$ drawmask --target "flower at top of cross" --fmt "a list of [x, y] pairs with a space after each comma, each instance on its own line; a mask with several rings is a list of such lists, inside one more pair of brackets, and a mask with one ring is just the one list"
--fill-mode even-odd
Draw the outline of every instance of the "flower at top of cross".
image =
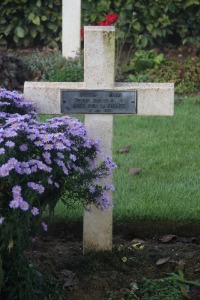
[[[104, 20], [105, 21], [100, 21], [98, 22], [98, 26], [109, 26], [115, 23], [116, 23], [119, 18], [119, 15], [118, 15], [114, 13], [109, 13], [111, 14], [108, 14]], [[81, 39], [84, 39], [84, 27], [82, 27], [81, 30]]]
[[105, 23], [107, 23], [109, 25], [113, 24], [118, 20], [119, 16], [116, 14], [111, 14], [113, 13], [109, 14], [108, 14], [105, 19]]

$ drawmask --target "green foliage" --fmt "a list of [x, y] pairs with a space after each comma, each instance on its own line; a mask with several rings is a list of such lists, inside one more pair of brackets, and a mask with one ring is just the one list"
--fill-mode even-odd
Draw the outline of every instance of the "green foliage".
[[134, 57], [130, 60], [129, 66], [123, 71], [131, 71], [133, 70], [137, 72], [138, 71], [143, 71], [147, 69], [158, 69], [158, 66], [162, 63], [164, 62], [164, 56], [162, 53], [158, 54], [156, 52], [153, 48], [152, 50], [147, 51], [141, 50], [134, 53]]
[[[125, 39], [129, 43], [133, 44], [137, 47], [144, 48], [157, 45], [163, 45], [167, 43], [176, 44], [191, 44], [200, 45], [200, 35], [199, 31], [200, 23], [200, 0], [163, 0], [150, 1], [144, 0], [135, 1], [129, 0], [82, 0], [82, 25], [96, 25], [98, 21], [102, 21], [107, 14], [113, 12], [120, 15], [118, 26], [117, 39], [121, 41]], [[49, 45], [52, 47], [57, 47], [61, 45], [62, 9], [62, 0], [2, 0], [0, 14], [0, 46], [13, 47], [24, 47], [35, 45]]]
[[61, 39], [61, 22], [62, 18], [61, 11], [61, 0], [13, 0], [1, 0], [0, 21], [0, 46], [10, 46], [25, 47], [33, 45], [50, 45], [53, 47], [57, 47]]
[[200, 0], [179, 0], [171, 1], [163, 0], [150, 1], [114, 0], [107, 1], [103, 0], [99, 1], [84, 0], [82, 5], [83, 13], [83, 18], [82, 23], [87, 25], [90, 24], [95, 24], [105, 16], [109, 12], [113, 12], [119, 14], [120, 18], [118, 22], [118, 31], [117, 36], [118, 40], [123, 40], [125, 37], [127, 42], [136, 45], [137, 47], [144, 48], [155, 45], [163, 45], [164, 43], [179, 44], [192, 43], [190, 44], [200, 45], [200, 35], [199, 31], [200, 23]]
[[0, 76], [0, 86], [4, 87], [8, 89], [14, 89], [19, 90], [23, 84], [26, 78], [27, 80], [28, 78], [28, 72], [26, 68], [26, 65], [23, 60], [20, 56], [14, 53], [4, 52], [0, 50], [0, 71], [1, 69]]
[[198, 57], [176, 57], [166, 58], [162, 53], [158, 53], [154, 50], [145, 51], [143, 50], [137, 50], [134, 54], [133, 58], [127, 63], [122, 64], [117, 74], [117, 81], [147, 82], [173, 82], [175, 85], [175, 92], [178, 94], [194, 94], [199, 92], [200, 88], [200, 61]]
[[55, 81], [62, 82], [67, 81], [74, 82], [79, 81], [83, 81], [83, 62], [82, 57], [78, 58], [71, 59], [67, 59], [62, 56], [61, 52], [56, 51], [52, 53], [44, 53], [36, 52], [26, 57], [26, 61], [27, 67], [32, 75], [32, 80], [47, 81]]
[[179, 283], [170, 278], [156, 279], [150, 279], [144, 278], [138, 285], [140, 297], [144, 300], [161, 300], [159, 299], [166, 300], [172, 300], [170, 299], [177, 300], [181, 300], [184, 298], [181, 294], [181, 287]]
[[151, 279], [143, 278], [140, 282], [136, 283], [132, 283], [130, 289], [125, 289], [124, 294], [121, 298], [117, 297], [116, 296], [114, 292], [109, 292], [108, 291], [106, 300], [138, 300], [136, 299], [149, 300], [182, 300], [183, 298], [182, 294], [181, 293], [181, 285], [178, 281], [171, 278], [155, 279]]
[[177, 94], [194, 94], [200, 92], [200, 60], [198, 57], [192, 58], [188, 57], [180, 60], [172, 58], [167, 60], [156, 70], [154, 69], [146, 73], [149, 75], [149, 81], [160, 82], [174, 82], [175, 86], [175, 90]]

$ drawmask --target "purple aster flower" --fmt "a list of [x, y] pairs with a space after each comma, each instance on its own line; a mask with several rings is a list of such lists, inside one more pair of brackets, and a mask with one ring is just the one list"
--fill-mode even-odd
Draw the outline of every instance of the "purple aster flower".
[[11, 200], [9, 204], [10, 208], [15, 209], [19, 207], [19, 201], [14, 199], [12, 201]]
[[49, 185], [50, 183], [50, 185], [53, 184], [53, 180], [52, 182], [51, 177], [48, 177], [47, 181]]
[[19, 146], [19, 149], [24, 152], [28, 150], [28, 145], [27, 144], [23, 144]]
[[11, 165], [15, 166], [18, 162], [17, 159], [16, 159], [13, 157], [9, 159], [7, 163], [10, 165]]
[[0, 225], [2, 225], [4, 221], [5, 218], [4, 217], [0, 217]]
[[65, 147], [63, 143], [62, 142], [58, 142], [55, 144], [55, 148], [59, 150], [61, 150], [65, 149]]
[[53, 145], [48, 143], [44, 145], [44, 149], [46, 150], [50, 150], [53, 149]]
[[109, 156], [107, 156], [105, 161], [106, 165], [107, 168], [111, 170], [115, 169], [117, 167], [115, 163], [113, 162], [111, 157]]
[[62, 159], [64, 159], [64, 156], [61, 152], [57, 152], [57, 156]]
[[93, 194], [95, 191], [95, 187], [93, 186], [88, 186], [88, 189], [91, 194]]
[[0, 177], [5, 177], [9, 175], [9, 171], [10, 171], [7, 166], [7, 164], [3, 164], [0, 168]]
[[110, 197], [109, 192], [104, 190], [101, 195], [96, 201], [96, 205], [102, 210], [105, 210], [113, 206], [113, 203]]
[[18, 196], [21, 196], [21, 190], [22, 190], [21, 186], [14, 186], [12, 189], [12, 191], [14, 198]]
[[7, 147], [12, 148], [15, 146], [15, 143], [11, 141], [7, 141], [5, 144]]
[[76, 161], [76, 156], [72, 154], [70, 154], [70, 158], [72, 161]]
[[5, 133], [4, 137], [10, 138], [8, 137], [13, 137], [17, 136], [17, 132], [15, 131], [9, 130], [6, 132]]
[[4, 148], [0, 148], [0, 154], [5, 154], [5, 149]]
[[39, 209], [37, 207], [33, 207], [31, 211], [32, 215], [34, 216], [39, 215]]
[[25, 201], [20, 201], [19, 206], [21, 209], [21, 210], [26, 211], [28, 210], [29, 206], [29, 204]]
[[59, 188], [59, 184], [56, 182], [53, 184], [58, 188]]
[[26, 137], [32, 141], [36, 139], [38, 137], [34, 134], [31, 134]]
[[113, 184], [107, 184], [109, 183], [105, 184], [105, 187], [109, 190], [114, 191], [115, 189]]
[[41, 224], [44, 231], [47, 232], [48, 230], [48, 225], [44, 222], [41, 223]]

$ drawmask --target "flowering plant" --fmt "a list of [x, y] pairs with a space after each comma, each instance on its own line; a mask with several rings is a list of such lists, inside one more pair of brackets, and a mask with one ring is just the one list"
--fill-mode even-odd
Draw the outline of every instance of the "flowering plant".
[[[103, 21], [99, 21], [98, 24], [98, 26], [109, 26], [115, 23], [116, 23], [117, 19], [118, 21], [119, 16], [116, 14], [114, 14], [110, 13], [110, 15], [109, 13]], [[81, 32], [81, 38], [84, 39], [84, 27], [82, 27]]]
[[0, 88], [0, 112], [14, 113], [18, 113], [22, 115], [25, 114], [35, 114], [35, 109], [33, 104], [25, 99], [22, 94], [18, 94], [17, 92], [13, 91], [9, 91], [4, 88]]
[[[116, 166], [110, 157], [106, 157], [98, 166], [96, 162], [97, 157], [101, 152], [100, 145], [98, 141], [90, 139], [82, 123], [68, 116], [58, 117], [53, 118], [45, 123], [36, 121], [36, 118], [29, 114], [13, 114], [2, 111], [0, 113], [0, 226], [1, 232], [0, 236], [1, 244], [0, 249], [2, 257], [7, 257], [12, 249], [18, 253], [22, 253], [38, 225], [47, 232], [48, 226], [42, 219], [42, 213], [47, 207], [52, 211], [62, 195], [65, 202], [69, 203], [81, 200], [84, 206], [93, 202], [99, 208], [103, 210], [111, 206], [112, 202], [109, 196], [110, 190], [113, 190], [113, 186], [109, 184], [102, 185], [101, 181], [111, 175], [112, 171]], [[23, 113], [27, 111], [32, 112], [32, 106], [22, 97], [13, 92], [3, 90], [0, 95], [3, 95], [0, 100], [4, 104], [0, 107], [8, 108], [11, 112], [15, 109]], [[3, 260], [2, 268], [6, 268]]]

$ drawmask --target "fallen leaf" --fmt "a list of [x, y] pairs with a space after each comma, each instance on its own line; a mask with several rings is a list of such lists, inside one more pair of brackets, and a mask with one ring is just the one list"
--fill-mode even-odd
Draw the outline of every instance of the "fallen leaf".
[[181, 293], [185, 300], [186, 299], [191, 299], [186, 288], [183, 286], [181, 286]]
[[131, 147], [130, 145], [126, 145], [128, 146], [121, 147], [118, 151], [119, 154], [120, 152], [120, 154], [129, 152]]
[[67, 277], [64, 281], [63, 288], [72, 286], [77, 285], [79, 284], [79, 280], [78, 279], [75, 275], [76, 274], [73, 273], [69, 274], [69, 276], [67, 276]]
[[130, 242], [133, 243], [138, 243], [143, 244], [146, 242], [144, 240], [137, 238], [134, 239]]
[[143, 250], [144, 249], [144, 245], [143, 245], [140, 243], [134, 243], [136, 244], [132, 244], [132, 247], [139, 250]]
[[166, 263], [170, 260], [170, 257], [164, 257], [166, 258], [161, 258], [156, 261], [156, 265], [162, 265]]
[[129, 169], [129, 174], [139, 174], [141, 172], [141, 168], [135, 167]]
[[175, 235], [170, 234], [168, 235], [163, 236], [160, 240], [161, 241], [164, 243], [170, 242], [171, 241], [175, 239], [176, 238], [178, 237]]

